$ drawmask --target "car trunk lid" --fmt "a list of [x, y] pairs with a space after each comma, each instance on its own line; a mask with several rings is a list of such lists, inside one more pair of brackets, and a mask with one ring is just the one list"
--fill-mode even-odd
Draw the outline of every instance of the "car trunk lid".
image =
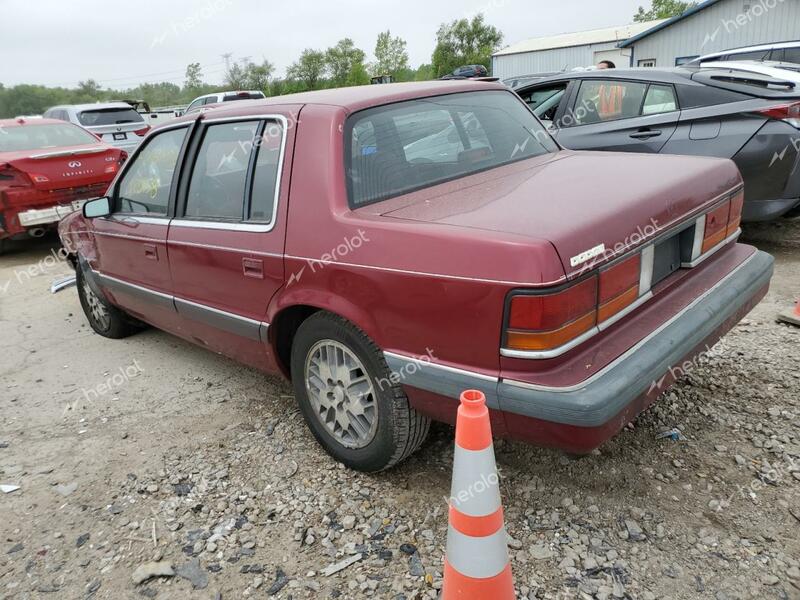
[[741, 178], [733, 161], [692, 157], [563, 151], [446, 183], [370, 206], [385, 217], [451, 225], [549, 240], [557, 250], [567, 277], [573, 278], [586, 271], [587, 265], [598, 266], [685, 221], [740, 184]]
[[120, 151], [114, 148], [88, 145], [69, 148], [47, 149], [15, 153], [5, 153], [0, 161], [25, 174], [30, 180], [35, 189], [46, 191], [86, 186], [109, 180], [114, 177], [119, 167]]

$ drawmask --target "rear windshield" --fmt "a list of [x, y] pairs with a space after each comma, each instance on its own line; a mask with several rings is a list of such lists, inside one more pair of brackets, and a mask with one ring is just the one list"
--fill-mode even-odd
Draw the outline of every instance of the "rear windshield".
[[46, 149], [91, 144], [98, 144], [96, 137], [76, 126], [65, 124], [26, 125], [4, 128], [0, 126], [0, 152]]
[[77, 116], [81, 125], [89, 127], [94, 126], [103, 126], [143, 122], [142, 116], [132, 108], [109, 108], [105, 109], [96, 109], [83, 111]]
[[223, 97], [223, 102], [242, 100], [261, 99], [265, 98], [264, 94], [260, 92], [255, 92], [251, 93], [247, 92], [242, 92], [235, 95], [227, 95]]
[[502, 165], [557, 151], [557, 145], [525, 105], [509, 91], [484, 91], [453, 94], [398, 103], [358, 112], [348, 119], [346, 131], [346, 169], [349, 198], [352, 206], [360, 206]]

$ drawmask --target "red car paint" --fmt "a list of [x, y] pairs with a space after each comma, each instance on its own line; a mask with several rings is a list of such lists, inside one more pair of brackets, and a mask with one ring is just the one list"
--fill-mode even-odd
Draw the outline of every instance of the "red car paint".
[[[51, 119], [0, 119], [0, 239], [23, 235], [26, 230], [54, 225], [58, 219], [54, 213], [52, 221], [27, 226], [20, 222], [19, 214], [33, 209], [38, 210], [61, 206], [65, 210], [73, 210], [81, 200], [102, 196], [116, 175], [125, 154], [120, 150], [98, 141], [94, 136], [71, 124]], [[37, 128], [46, 127], [70, 128], [85, 135], [87, 142], [82, 144], [61, 146], [40, 146], [33, 148], [3, 151], [4, 136], [12, 136], [23, 129], [29, 133]]]
[[[428, 356], [446, 372], [527, 385], [578, 390], [619, 362], [637, 361], [625, 354], [652, 338], [707, 295], [713, 299], [731, 277], [755, 256], [756, 250], [729, 239], [699, 267], [681, 268], [653, 287], [652, 299], [594, 337], [557, 357], [533, 360], [501, 356], [505, 303], [512, 289], [540, 290], [568, 284], [584, 275], [570, 259], [602, 244], [610, 250], [590, 265], [595, 270], [700, 217], [743, 184], [732, 161], [699, 158], [559, 151], [453, 180], [356, 209], [349, 207], [345, 178], [343, 130], [348, 116], [367, 108], [424, 97], [480, 90], [506, 93], [502, 85], [480, 82], [434, 82], [341, 89], [249, 102], [178, 120], [187, 123], [212, 118], [282, 115], [289, 123], [275, 226], [268, 234], [215, 229], [108, 218], [91, 220], [76, 214], [62, 221], [60, 231], [94, 271], [156, 293], [270, 325], [266, 341], [248, 338], [178, 314], [167, 302], [157, 307], [134, 290], [104, 289], [108, 300], [147, 322], [269, 373], [288, 373], [286, 344], [290, 313], [297, 317], [322, 308], [356, 323], [385, 353], [414, 358]], [[649, 405], [675, 379], [666, 367], [661, 379], [600, 425], [578, 426], [524, 416], [499, 404], [492, 407], [493, 426], [498, 434], [583, 453], [599, 446]], [[435, 393], [400, 378], [414, 407], [433, 418], [453, 422], [457, 405], [454, 394]], [[693, 357], [731, 328], [768, 291], [767, 275], [729, 318], [681, 355], [682, 360]]]

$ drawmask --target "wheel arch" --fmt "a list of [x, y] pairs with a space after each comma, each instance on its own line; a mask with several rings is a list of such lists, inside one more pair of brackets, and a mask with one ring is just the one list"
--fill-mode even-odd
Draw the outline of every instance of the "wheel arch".
[[333, 296], [321, 290], [298, 290], [278, 299], [271, 314], [268, 338], [278, 366], [284, 375], [291, 380], [290, 360], [292, 344], [297, 331], [304, 321], [317, 312], [324, 311], [334, 314], [347, 320], [360, 329], [376, 343], [380, 345], [376, 338], [377, 326], [371, 315], [350, 301], [340, 296]]

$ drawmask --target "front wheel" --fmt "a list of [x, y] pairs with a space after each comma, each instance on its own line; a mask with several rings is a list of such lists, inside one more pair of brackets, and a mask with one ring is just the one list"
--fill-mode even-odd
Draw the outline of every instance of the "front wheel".
[[411, 455], [426, 438], [431, 421], [413, 409], [400, 385], [391, 381], [391, 373], [380, 350], [369, 337], [345, 319], [327, 312], [318, 312], [302, 323], [294, 339], [291, 356], [291, 373], [296, 396], [308, 426], [320, 444], [338, 461], [355, 470], [373, 472], [390, 468]]
[[80, 302], [85, 315], [90, 325], [95, 332], [102, 336], [113, 339], [121, 339], [131, 335], [140, 329], [125, 313], [108, 303], [106, 299], [97, 294], [89, 283], [79, 264], [76, 269], [76, 283]]

